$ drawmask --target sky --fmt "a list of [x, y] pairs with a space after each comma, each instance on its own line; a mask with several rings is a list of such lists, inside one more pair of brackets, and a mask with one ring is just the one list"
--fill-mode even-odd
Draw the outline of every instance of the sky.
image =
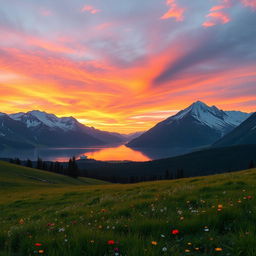
[[41, 110], [61, 116], [73, 116], [83, 123], [104, 130], [126, 133], [146, 130], [158, 122], [198, 100], [225, 110], [239, 110], [251, 112], [256, 110], [256, 0], [90, 0], [0, 0], [0, 111], [6, 113], [26, 112], [32, 110]]

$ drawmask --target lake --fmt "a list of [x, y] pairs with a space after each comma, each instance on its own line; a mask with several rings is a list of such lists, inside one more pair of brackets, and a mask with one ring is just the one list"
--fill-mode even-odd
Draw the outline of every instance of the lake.
[[129, 148], [124, 145], [117, 145], [119, 146], [103, 147], [96, 147], [74, 148], [38, 148], [31, 150], [10, 150], [0, 151], [0, 158], [19, 158], [22, 160], [30, 159], [35, 160], [39, 157], [46, 161], [56, 161], [63, 162], [68, 161], [70, 157], [74, 156], [78, 159], [83, 156], [86, 156], [90, 159], [105, 161], [146, 161], [164, 158], [178, 155], [186, 153], [191, 151], [191, 149], [173, 149], [163, 148], [153, 149], [149, 148], [137, 149], [133, 149]]

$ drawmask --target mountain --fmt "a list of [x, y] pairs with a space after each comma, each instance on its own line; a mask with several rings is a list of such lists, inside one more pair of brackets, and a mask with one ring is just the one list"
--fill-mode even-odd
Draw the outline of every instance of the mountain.
[[96, 129], [92, 127], [88, 127], [80, 123], [74, 117], [64, 117], [60, 118], [52, 114], [36, 110], [25, 113], [22, 112], [8, 115], [3, 113], [0, 114], [0, 148], [11, 147], [16, 147], [16, 145], [24, 148], [37, 146], [60, 147], [74, 147], [97, 146], [109, 144], [115, 144], [120, 143], [126, 140], [121, 134], [107, 132]]
[[30, 132], [24, 124], [20, 122], [16, 121], [12, 119], [7, 115], [3, 113], [0, 113], [0, 149], [7, 148], [5, 147], [26, 148], [32, 148], [35, 142], [31, 136]]
[[251, 115], [250, 114], [237, 111], [223, 111], [214, 106], [210, 107], [198, 100], [187, 108], [159, 123], [157, 125], [146, 132], [139, 137], [131, 141], [127, 145], [130, 147], [152, 148], [157, 147], [186, 148], [192, 148], [210, 145], [232, 130]]
[[[45, 141], [49, 139], [46, 145], [69, 146], [77, 146], [100, 145], [120, 143], [124, 141], [124, 138], [120, 134], [107, 132], [96, 129], [95, 128], [86, 126], [78, 122], [75, 118], [71, 117], [65, 117], [59, 118], [53, 114], [49, 114], [45, 112], [35, 110], [25, 113], [12, 114], [9, 116], [15, 120], [23, 122], [30, 130], [34, 132], [39, 143], [45, 143]], [[66, 138], [63, 140], [64, 135]], [[52, 142], [52, 136], [54, 139]], [[69, 135], [67, 138], [67, 133]]]
[[232, 131], [215, 143], [214, 142], [213, 147], [222, 147], [236, 145], [255, 144], [256, 144], [256, 112], [253, 114], [247, 119]]

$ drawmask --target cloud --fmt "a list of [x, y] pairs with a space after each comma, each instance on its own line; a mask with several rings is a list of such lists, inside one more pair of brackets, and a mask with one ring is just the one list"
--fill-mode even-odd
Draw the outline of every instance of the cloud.
[[206, 15], [207, 20], [201, 25], [204, 27], [211, 27], [220, 24], [225, 24], [229, 22], [230, 22], [231, 19], [229, 15], [224, 11], [223, 10], [231, 7], [232, 5], [231, 0], [221, 0], [221, 4], [219, 5], [213, 6], [210, 10], [208, 15]]
[[96, 14], [102, 11], [99, 9], [97, 9], [90, 5], [85, 5], [81, 10], [81, 12], [90, 12], [92, 14]]
[[42, 16], [47, 16], [45, 17], [49, 16], [52, 16], [53, 15], [52, 11], [48, 9], [40, 8], [40, 10], [39, 11]]
[[183, 21], [184, 19], [185, 8], [180, 7], [176, 2], [175, 0], [167, 0], [166, 3], [169, 8], [169, 10], [160, 18], [163, 19], [168, 19], [173, 18], [177, 21]]
[[202, 26], [207, 27], [216, 26], [214, 25], [221, 24], [225, 24], [229, 22], [230, 22], [231, 19], [230, 19], [229, 15], [223, 12], [213, 12], [209, 13], [206, 17], [210, 19], [209, 20], [203, 23]]
[[[211, 31], [207, 30], [203, 31], [203, 30], [193, 33], [194, 36], [188, 35], [187, 36], [190, 40], [190, 47], [187, 46], [183, 53], [174, 60], [167, 64], [161, 73], [154, 79], [153, 84], [157, 85], [168, 82], [185, 73], [190, 69], [192, 73], [198, 66], [203, 69], [202, 73], [208, 70], [204, 68], [208, 65], [210, 71], [213, 67], [215, 69], [214, 62], [218, 63], [215, 67], [226, 68], [225, 65], [243, 65], [248, 62], [255, 62], [256, 55], [252, 53], [256, 52], [256, 35], [253, 24], [256, 24], [256, 15], [247, 16], [245, 12], [244, 16], [241, 16], [239, 21], [230, 24], [227, 28], [220, 30], [216, 28]], [[180, 43], [180, 47], [182, 48], [184, 44]], [[238, 34], [237, 31], [241, 31]]]
[[254, 10], [256, 10], [256, 0], [240, 0], [242, 3], [243, 4], [247, 7], [250, 7]]

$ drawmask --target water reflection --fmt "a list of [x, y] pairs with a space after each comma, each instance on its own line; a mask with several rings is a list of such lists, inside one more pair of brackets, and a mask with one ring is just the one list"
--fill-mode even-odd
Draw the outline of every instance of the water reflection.
[[74, 156], [79, 159], [80, 157], [84, 155], [88, 157], [96, 160], [109, 161], [120, 161], [124, 160], [137, 161], [147, 161], [152, 159], [141, 152], [136, 150], [134, 150], [129, 148], [124, 145], [118, 145], [120, 146], [104, 147], [97, 147], [75, 148], [39, 148], [31, 150], [10, 150], [0, 151], [0, 158], [19, 158], [23, 160], [28, 159], [35, 160], [39, 157], [46, 161], [57, 161], [61, 162], [68, 161], [70, 157]]
[[146, 161], [164, 158], [175, 156], [187, 153], [192, 151], [192, 149], [184, 149], [180, 148], [172, 149], [164, 148], [150, 149], [152, 148], [135, 149], [129, 148], [124, 145], [117, 145], [119, 146], [105, 147], [97, 147], [75, 148], [39, 148], [32, 150], [16, 150], [0, 151], [0, 158], [15, 158], [17, 157], [23, 160], [30, 159], [35, 160], [39, 157], [47, 161], [57, 161], [61, 162], [68, 161], [70, 157], [74, 156], [79, 159], [80, 157], [85, 155], [89, 158], [97, 160], [106, 161]]

